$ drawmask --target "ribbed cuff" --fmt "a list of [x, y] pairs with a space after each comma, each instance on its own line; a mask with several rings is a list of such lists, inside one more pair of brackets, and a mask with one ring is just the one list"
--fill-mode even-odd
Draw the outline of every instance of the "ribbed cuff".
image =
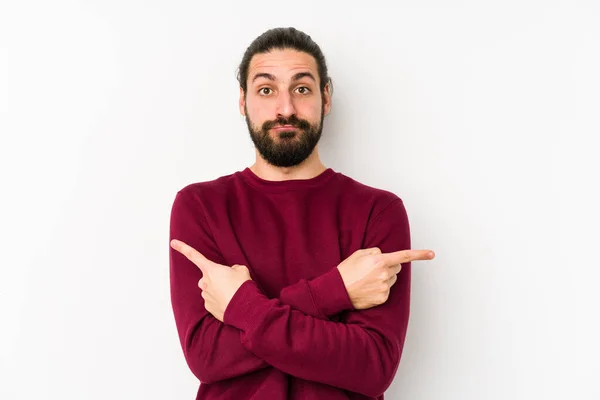
[[346, 310], [354, 310], [353, 306], [341, 276], [337, 267], [324, 274], [308, 282], [309, 289], [311, 293], [316, 306], [321, 313], [328, 317], [339, 313]]
[[273, 304], [260, 290], [254, 280], [249, 280], [244, 282], [236, 292], [229, 303], [225, 310], [223, 318], [224, 323], [235, 327], [243, 331], [247, 335], [251, 335], [254, 330], [258, 327]]

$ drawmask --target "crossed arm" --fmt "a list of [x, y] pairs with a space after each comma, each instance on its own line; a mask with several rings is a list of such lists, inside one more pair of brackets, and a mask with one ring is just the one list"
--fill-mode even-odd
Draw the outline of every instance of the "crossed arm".
[[[283, 289], [278, 299], [267, 299], [253, 280], [245, 281], [230, 299], [222, 323], [207, 311], [197, 283], [203, 275], [198, 266], [172, 248], [170, 258], [171, 294], [176, 323], [185, 357], [192, 372], [204, 383], [208, 383], [231, 378], [269, 367], [275, 367], [290, 375], [338, 387], [347, 390], [375, 397], [383, 393], [391, 383], [399, 363], [408, 322], [410, 294], [410, 262], [405, 263], [384, 304], [365, 310], [354, 310], [339, 272], [335, 267], [323, 275], [312, 280], [302, 280]], [[191, 207], [199, 207], [181, 191], [174, 202], [171, 217], [171, 238], [180, 240], [188, 244], [213, 263], [225, 264], [203, 219], [190, 211]], [[379, 247], [383, 253], [411, 248], [408, 222], [402, 202], [398, 198], [369, 224], [364, 247]], [[343, 312], [341, 322], [330, 321], [329, 317]]]

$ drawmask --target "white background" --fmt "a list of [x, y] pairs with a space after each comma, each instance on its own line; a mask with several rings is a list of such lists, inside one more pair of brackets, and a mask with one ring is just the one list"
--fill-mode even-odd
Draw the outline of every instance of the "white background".
[[326, 120], [320, 151], [325, 164], [364, 183], [394, 191], [404, 200], [411, 223], [414, 248], [434, 248], [436, 260], [415, 265], [411, 322], [401, 366], [385, 398], [419, 400], [600, 399], [600, 339], [598, 273], [598, 148], [600, 97], [600, 5], [594, 1], [418, 1], [350, 3], [317, 1], [290, 2], [110, 1], [6, 1], [0, 5], [0, 398], [82, 400], [129, 399], [194, 399], [198, 384], [182, 357], [171, 312], [168, 283], [168, 223], [175, 192], [188, 183], [212, 179], [250, 166], [254, 158], [253, 147], [237, 108], [238, 85], [234, 74], [245, 49], [254, 38], [272, 26], [294, 26], [310, 34], [324, 50], [335, 85], [332, 113]]

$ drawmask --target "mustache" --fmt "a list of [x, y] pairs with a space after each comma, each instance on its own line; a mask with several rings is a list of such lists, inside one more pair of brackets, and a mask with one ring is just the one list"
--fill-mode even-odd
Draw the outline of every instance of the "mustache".
[[269, 121], [265, 121], [262, 126], [263, 131], [266, 131], [276, 126], [283, 125], [290, 125], [297, 128], [304, 130], [308, 130], [311, 126], [308, 121], [303, 119], [299, 119], [296, 115], [292, 115], [288, 118], [280, 116], [275, 120]]

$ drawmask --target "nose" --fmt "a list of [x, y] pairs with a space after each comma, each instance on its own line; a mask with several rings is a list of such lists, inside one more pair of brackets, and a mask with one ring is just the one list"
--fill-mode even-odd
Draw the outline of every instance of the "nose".
[[277, 114], [282, 116], [288, 118], [292, 115], [296, 114], [295, 106], [294, 105], [292, 96], [286, 91], [281, 91], [277, 99], [277, 111], [276, 109]]

